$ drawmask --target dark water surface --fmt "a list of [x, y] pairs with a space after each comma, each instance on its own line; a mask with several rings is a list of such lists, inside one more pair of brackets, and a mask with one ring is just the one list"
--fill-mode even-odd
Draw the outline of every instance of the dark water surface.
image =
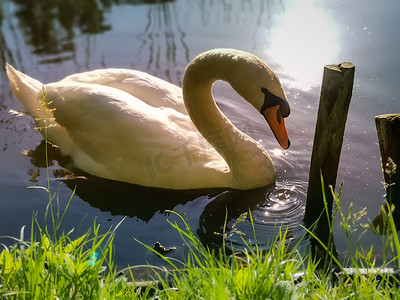
[[[286, 122], [292, 145], [288, 151], [282, 152], [261, 115], [235, 95], [227, 84], [217, 83], [213, 92], [220, 97], [218, 103], [227, 116], [241, 129], [264, 144], [273, 159], [278, 175], [276, 187], [249, 191], [213, 190], [175, 192], [145, 188], [93, 178], [62, 181], [57, 178], [66, 176], [57, 150], [51, 150], [50, 182], [53, 193], [58, 191], [61, 205], [65, 205], [75, 187], [77, 188], [63, 226], [66, 231], [74, 227], [76, 233], [83, 232], [96, 220], [104, 231], [120, 222], [124, 215], [129, 216], [118, 229], [115, 241], [117, 263], [121, 265], [150, 263], [161, 264], [161, 259], [133, 240], [133, 237], [151, 246], [157, 241], [164, 245], [178, 247], [171, 255], [181, 259], [185, 250], [178, 234], [168, 225], [167, 220], [178, 221], [176, 216], [166, 213], [167, 208], [187, 216], [188, 222], [204, 243], [212, 245], [220, 242], [213, 232], [221, 232], [226, 213], [230, 226], [242, 212], [252, 211], [258, 242], [265, 245], [277, 235], [277, 225], [288, 225], [290, 238], [297, 239], [303, 232], [300, 226], [304, 209], [309, 167], [323, 65], [351, 61], [356, 65], [355, 85], [346, 129], [337, 182], [343, 182], [342, 207], [346, 215], [352, 202], [356, 211], [366, 208], [367, 214], [361, 222], [374, 218], [384, 198], [380, 160], [374, 121], [375, 115], [399, 112], [399, 97], [400, 43], [398, 37], [400, 2], [388, 1], [383, 4], [377, 1], [264, 1], [260, 0], [234, 1], [192, 0], [164, 1], [82, 1], [77, 6], [65, 1], [35, 1], [3, 0], [0, 4], [0, 181], [0, 235], [19, 236], [22, 225], [30, 226], [33, 212], [42, 218], [48, 199], [44, 191], [27, 189], [28, 186], [46, 186], [47, 177], [43, 156], [44, 146], [42, 136], [35, 130], [32, 118], [11, 114], [9, 110], [19, 110], [20, 106], [12, 94], [3, 67], [6, 62], [45, 83], [59, 80], [72, 73], [108, 67], [136, 68], [180, 85], [186, 65], [198, 54], [211, 48], [230, 47], [249, 51], [259, 56], [278, 73], [293, 111]], [[381, 238], [369, 233], [359, 240], [364, 247], [374, 246], [378, 256]], [[346, 250], [347, 244], [338, 221], [335, 227], [337, 249], [343, 254]], [[254, 240], [250, 222], [246, 221], [239, 226], [249, 240]], [[231, 239], [239, 248], [243, 243], [237, 235]], [[355, 242], [363, 229], [359, 228], [354, 237]], [[23, 150], [33, 150], [23, 156]]]

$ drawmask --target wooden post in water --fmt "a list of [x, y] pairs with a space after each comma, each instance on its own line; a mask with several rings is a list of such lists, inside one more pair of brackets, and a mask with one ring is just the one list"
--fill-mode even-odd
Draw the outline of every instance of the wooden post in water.
[[[386, 189], [386, 199], [389, 204], [400, 205], [400, 114], [387, 114], [374, 117], [379, 141], [381, 156], [382, 167], [386, 184], [388, 185]], [[390, 169], [390, 163], [389, 158], [397, 165], [397, 169], [393, 175]]]
[[[310, 226], [318, 220], [314, 233], [327, 245], [331, 239], [328, 223], [332, 214], [333, 198], [329, 186], [335, 187], [336, 180], [339, 161], [347, 115], [352, 94], [355, 69], [354, 64], [347, 62], [336, 65], [329, 65], [325, 66], [324, 71], [315, 133], [312, 154], [309, 177], [305, 215], [305, 222], [307, 226]], [[324, 212], [325, 208], [323, 201], [323, 196], [321, 184], [321, 173], [324, 180], [324, 192], [327, 200], [328, 212]]]
[[[386, 188], [386, 203], [390, 205], [394, 205], [394, 209], [393, 216], [397, 229], [399, 229], [400, 221], [400, 114], [387, 114], [383, 115], [375, 116], [375, 121], [378, 137], [381, 155], [382, 168], [384, 176]], [[380, 212], [373, 222], [373, 224], [378, 231], [383, 234], [386, 230], [385, 218], [383, 216], [385, 211], [387, 215], [387, 206], [385, 203], [382, 207]]]

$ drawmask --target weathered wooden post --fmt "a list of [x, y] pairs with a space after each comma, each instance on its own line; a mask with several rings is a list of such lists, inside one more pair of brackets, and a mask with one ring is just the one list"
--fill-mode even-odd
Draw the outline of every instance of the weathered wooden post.
[[383, 213], [387, 211], [388, 206], [394, 205], [393, 217], [398, 230], [400, 223], [400, 146], [400, 114], [386, 114], [384, 115], [375, 116], [375, 121], [378, 137], [381, 155], [382, 170], [384, 175], [386, 190], [386, 204], [382, 206], [382, 208], [378, 216], [374, 219], [373, 224], [378, 230], [381, 233], [385, 233], [386, 230], [384, 222]]
[[376, 116], [375, 119], [376, 126], [379, 142], [382, 166], [385, 181], [387, 185], [386, 192], [386, 199], [389, 204], [400, 205], [400, 170], [398, 167], [394, 174], [390, 170], [386, 171], [390, 164], [389, 157], [398, 166], [400, 166], [400, 114], [386, 114], [384, 115]]
[[[325, 66], [324, 71], [315, 133], [311, 160], [305, 217], [305, 222], [308, 227], [317, 222], [313, 232], [327, 245], [332, 239], [328, 224], [332, 213], [333, 199], [329, 186], [335, 187], [338, 167], [344, 132], [347, 115], [351, 98], [355, 71], [354, 64], [347, 62], [336, 65], [329, 65]], [[325, 208], [323, 200], [323, 191], [321, 185], [321, 173], [324, 180], [324, 192], [327, 200], [328, 212], [324, 212]]]

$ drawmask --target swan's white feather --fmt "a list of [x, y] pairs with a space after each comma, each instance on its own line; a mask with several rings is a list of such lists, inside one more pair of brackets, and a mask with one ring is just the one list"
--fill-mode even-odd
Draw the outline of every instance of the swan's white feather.
[[[260, 60], [244, 52], [223, 49], [208, 52], [194, 60], [190, 67], [191, 76], [186, 72], [184, 80], [188, 88], [185, 95], [186, 107], [183, 98], [182, 89], [172, 84], [140, 71], [121, 69], [107, 69], [74, 74], [58, 82], [45, 85], [6, 64], [6, 70], [13, 90], [25, 110], [34, 117], [38, 127], [47, 127], [42, 132], [49, 141], [59, 146], [63, 153], [70, 156], [77, 167], [89, 173], [100, 177], [147, 186], [176, 189], [185, 189], [219, 187], [230, 187], [242, 189], [248, 189], [270, 184], [275, 179], [275, 172], [269, 155], [261, 145], [240, 131], [222, 114], [213, 101], [210, 90], [213, 80], [218, 80], [220, 64], [225, 64], [223, 70], [236, 84], [236, 90], [243, 94], [258, 110], [264, 96], [259, 87], [271, 85], [271, 90], [284, 95], [278, 80], [274, 80], [275, 76]], [[236, 68], [245, 74], [254, 74], [258, 81], [240, 81], [240, 72], [233, 75], [230, 70]], [[43, 86], [46, 93], [46, 103], [40, 100]], [[246, 86], [251, 83], [254, 88], [248, 92]]]
[[60, 82], [75, 82], [97, 84], [112, 87], [124, 91], [150, 105], [154, 107], [170, 107], [179, 112], [187, 114], [187, 112], [182, 97], [182, 92], [181, 88], [175, 85], [144, 72], [136, 70], [112, 68], [104, 69], [77, 73], [66, 77]]
[[[123, 91], [109, 86], [67, 81], [61, 81], [45, 85], [47, 103], [55, 118], [55, 124], [51, 119], [52, 127], [47, 128], [47, 138], [53, 143], [58, 145], [63, 153], [71, 156], [76, 166], [87, 172], [104, 178], [133, 183], [145, 186], [154, 186], [166, 188], [183, 189], [201, 187], [225, 186], [229, 183], [227, 173], [229, 169], [223, 159], [199, 133], [187, 115], [169, 107], [154, 107]], [[40, 97], [39, 90], [35, 99]], [[214, 178], [211, 185], [209, 178]]]

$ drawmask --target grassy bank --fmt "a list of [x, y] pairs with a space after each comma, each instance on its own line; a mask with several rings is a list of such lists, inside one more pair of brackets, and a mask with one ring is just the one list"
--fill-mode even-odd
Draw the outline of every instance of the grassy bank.
[[[326, 258], [337, 266], [334, 273], [331, 267], [317, 269], [318, 264], [303, 253], [299, 252], [296, 246], [288, 249], [284, 229], [268, 250], [261, 251], [256, 245], [247, 245], [246, 251], [227, 255], [224, 250], [212, 251], [204, 247], [192, 231], [183, 217], [179, 216], [179, 223], [170, 223], [180, 234], [190, 251], [184, 261], [177, 261], [158, 254], [169, 263], [170, 269], [157, 270], [159, 275], [154, 277], [154, 283], [137, 288], [130, 268], [117, 270], [113, 262], [113, 237], [118, 226], [103, 234], [99, 234], [99, 226], [95, 224], [83, 235], [75, 239], [71, 238], [71, 233], [59, 233], [60, 224], [69, 206], [60, 211], [57, 200], [50, 197], [44, 225], [33, 219], [31, 228], [38, 227], [40, 234], [35, 234], [33, 230], [27, 235], [23, 227], [20, 237], [14, 237], [12, 246], [2, 245], [0, 257], [0, 298], [5, 299], [183, 299], [356, 299], [384, 299], [400, 297], [399, 280], [396, 276], [376, 268], [373, 256], [373, 249], [356, 249], [348, 260], [349, 266], [354, 268], [351, 273], [328, 252]], [[385, 251], [389, 250], [396, 254], [384, 264], [399, 267], [400, 258], [399, 254], [400, 244], [390, 212], [386, 217], [388, 237]], [[336, 212], [346, 236], [350, 239], [351, 232], [360, 215], [359, 213], [344, 216], [340, 209], [340, 199], [336, 196]], [[363, 268], [375, 271], [365, 274]], [[228, 233], [222, 232], [225, 242]]]

